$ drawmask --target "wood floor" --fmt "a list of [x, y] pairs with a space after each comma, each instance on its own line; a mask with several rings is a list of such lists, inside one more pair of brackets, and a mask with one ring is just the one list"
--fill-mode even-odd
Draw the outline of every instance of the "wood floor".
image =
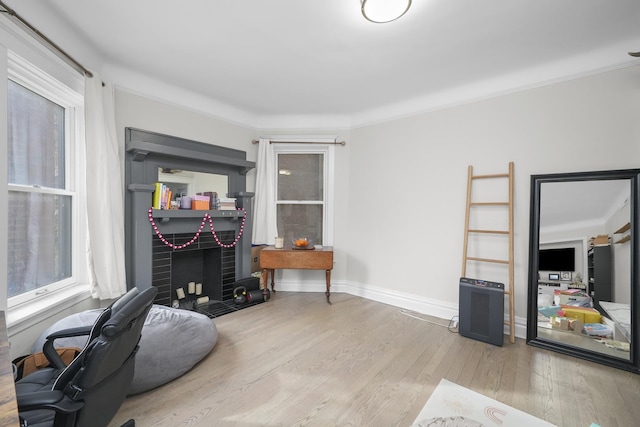
[[410, 426], [441, 379], [446, 379], [562, 427], [598, 425], [608, 427], [635, 425], [640, 418], [640, 376], [529, 346], [522, 340], [499, 347], [462, 337], [446, 328], [448, 321], [420, 315], [425, 321], [403, 314], [399, 308], [344, 294], [332, 294], [333, 305], [328, 305], [323, 294], [278, 292], [269, 302], [214, 319], [220, 337], [212, 352], [188, 373], [168, 384], [127, 399], [111, 425], [117, 426], [134, 417], [138, 427], [160, 426]]

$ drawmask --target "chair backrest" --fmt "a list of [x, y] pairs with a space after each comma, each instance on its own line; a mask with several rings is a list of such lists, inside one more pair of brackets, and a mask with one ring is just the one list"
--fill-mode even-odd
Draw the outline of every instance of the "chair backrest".
[[138, 288], [133, 288], [131, 289], [125, 294], [120, 297], [110, 305], [110, 308], [115, 312], [119, 311], [121, 307], [125, 305], [132, 299], [136, 296], [137, 296], [139, 292]]
[[107, 426], [120, 407], [126, 396], [134, 374], [134, 359], [137, 351], [143, 325], [157, 292], [156, 288], [153, 287], [138, 293], [128, 293], [104, 311], [96, 322], [94, 327], [99, 327], [100, 334], [89, 342], [82, 351], [59, 376], [53, 387], [54, 390], [62, 390], [68, 398], [84, 402], [84, 405], [77, 415], [75, 426]]

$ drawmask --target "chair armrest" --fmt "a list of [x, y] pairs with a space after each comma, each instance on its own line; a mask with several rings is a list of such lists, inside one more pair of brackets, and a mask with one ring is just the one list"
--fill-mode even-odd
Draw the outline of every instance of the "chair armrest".
[[17, 396], [18, 411], [21, 412], [39, 409], [52, 409], [59, 413], [68, 414], [76, 412], [85, 405], [80, 401], [74, 401], [65, 396], [63, 392], [59, 390], [51, 390], [49, 391], [45, 391], [22, 394]]
[[24, 411], [37, 409], [41, 409], [42, 405], [54, 404], [62, 400], [64, 396], [63, 392], [58, 390], [54, 391], [50, 390], [48, 391], [36, 392], [17, 395], [17, 402], [19, 411]]
[[64, 369], [66, 366], [54, 347], [54, 343], [55, 339], [82, 336], [86, 336], [90, 335], [93, 325], [86, 325], [84, 326], [75, 327], [54, 332], [48, 335], [43, 346], [43, 352], [52, 367], [56, 369]]
[[77, 327], [69, 328], [58, 331], [53, 332], [47, 336], [47, 340], [54, 340], [60, 338], [73, 337], [80, 336], [89, 335], [94, 324], [89, 324], [91, 325], [86, 325]]

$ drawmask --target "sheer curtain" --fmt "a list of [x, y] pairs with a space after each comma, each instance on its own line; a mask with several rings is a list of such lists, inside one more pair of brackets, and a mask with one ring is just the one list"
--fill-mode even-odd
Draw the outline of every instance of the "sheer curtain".
[[95, 73], [93, 78], [85, 78], [85, 105], [87, 192], [88, 248], [88, 258], [91, 289], [92, 297], [100, 299], [111, 299], [119, 297], [126, 292], [124, 221], [124, 196], [122, 158], [117, 139], [115, 119], [114, 91], [112, 85], [107, 83], [103, 85], [101, 78]]
[[254, 218], [252, 234], [253, 244], [273, 244], [274, 240], [277, 235], [277, 225], [275, 195], [274, 151], [269, 139], [264, 138], [260, 138], [259, 143], [259, 149], [256, 168], [256, 187], [254, 209]]

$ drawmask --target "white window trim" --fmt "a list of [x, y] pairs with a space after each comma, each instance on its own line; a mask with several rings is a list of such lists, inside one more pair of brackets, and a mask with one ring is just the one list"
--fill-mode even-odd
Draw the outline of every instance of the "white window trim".
[[84, 163], [84, 96], [38, 68], [11, 51], [7, 51], [8, 67], [8, 78], [65, 108], [65, 147], [66, 189], [37, 188], [12, 184], [7, 184], [10, 191], [22, 191], [66, 195], [72, 195], [72, 270], [71, 277], [49, 285], [8, 299], [7, 324], [9, 326], [22, 322], [53, 307], [60, 308], [62, 303], [90, 297], [87, 268], [84, 255], [86, 242], [86, 213], [83, 176], [81, 167]]
[[[276, 165], [274, 165], [275, 181], [275, 187], [277, 190], [277, 183], [279, 178], [277, 164], [277, 154], [323, 154], [324, 164], [323, 211], [323, 245], [328, 246], [333, 246], [334, 236], [334, 206], [335, 190], [334, 186], [335, 180], [335, 145], [329, 144], [314, 144], [310, 143], [300, 144], [290, 143], [282, 144], [274, 143], [274, 161], [276, 161]], [[274, 191], [275, 203], [278, 204], [277, 191]], [[296, 141], [306, 142], [306, 139], [296, 138]], [[315, 202], [309, 202], [309, 204], [318, 204]], [[309, 142], [318, 142], [316, 138], [315, 140]], [[305, 202], [298, 202], [302, 204]]]

